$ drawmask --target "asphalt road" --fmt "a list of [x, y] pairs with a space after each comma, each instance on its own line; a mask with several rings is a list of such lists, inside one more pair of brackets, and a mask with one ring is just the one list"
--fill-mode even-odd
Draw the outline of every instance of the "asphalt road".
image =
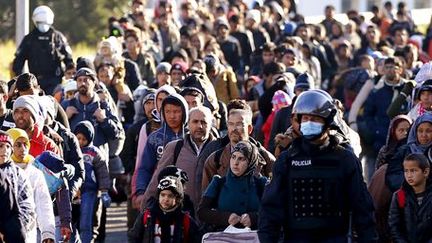
[[122, 203], [121, 205], [113, 204], [108, 208], [107, 215], [106, 234], [106, 238], [105, 243], [127, 243], [127, 226], [126, 207], [126, 203]]

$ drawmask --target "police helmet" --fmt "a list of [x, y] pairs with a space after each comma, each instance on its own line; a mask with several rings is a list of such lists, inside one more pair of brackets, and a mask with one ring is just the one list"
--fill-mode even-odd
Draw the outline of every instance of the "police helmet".
[[37, 25], [36, 23], [43, 23], [45, 24], [52, 25], [54, 20], [54, 14], [52, 10], [47, 6], [46, 5], [42, 5], [37, 7], [36, 7], [33, 12], [32, 19], [34, 24]]
[[337, 111], [332, 98], [328, 93], [322, 90], [309, 90], [300, 94], [297, 99], [294, 105], [293, 110], [293, 114], [296, 114], [297, 116], [304, 115], [312, 115], [321, 117], [326, 120], [327, 125], [332, 121]]

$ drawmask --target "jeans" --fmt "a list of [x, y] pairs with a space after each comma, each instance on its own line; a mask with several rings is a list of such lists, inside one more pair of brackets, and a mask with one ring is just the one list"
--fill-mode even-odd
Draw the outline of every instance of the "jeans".
[[81, 194], [81, 203], [80, 212], [81, 210], [80, 219], [80, 224], [79, 228], [81, 240], [84, 243], [93, 242], [97, 235], [97, 227], [95, 231], [95, 227], [99, 225], [100, 218], [102, 206], [97, 191], [86, 191]]

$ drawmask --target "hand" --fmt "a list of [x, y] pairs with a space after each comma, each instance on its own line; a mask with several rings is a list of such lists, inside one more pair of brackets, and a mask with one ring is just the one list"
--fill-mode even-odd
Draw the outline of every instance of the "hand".
[[240, 223], [244, 226], [247, 227], [251, 227], [251, 220], [249, 215], [247, 214], [243, 214], [241, 217]]
[[67, 115], [67, 116], [69, 119], [74, 115], [79, 113], [77, 109], [76, 108], [72, 106], [68, 106], [65, 111]]
[[111, 199], [108, 193], [109, 192], [104, 191], [106, 192], [102, 192], [101, 197], [103, 206], [106, 208], [110, 207], [111, 201]]
[[106, 111], [104, 109], [98, 108], [97, 108], [95, 112], [93, 114], [97, 121], [99, 122], [103, 122], [105, 120], [106, 116]]
[[63, 239], [63, 241], [67, 241], [66, 242], [70, 240], [71, 234], [71, 229], [69, 227], [65, 227], [63, 225], [60, 230], [61, 231], [61, 235]]
[[133, 208], [139, 210], [141, 209], [143, 200], [144, 200], [144, 194], [136, 196], [134, 200], [133, 201]]
[[228, 221], [229, 224], [234, 226], [235, 225], [239, 223], [241, 219], [242, 218], [238, 215], [234, 213], [232, 213], [229, 218]]
[[406, 83], [405, 84], [403, 88], [402, 87], [401, 93], [405, 94], [406, 97], [407, 95], [407, 97], [411, 95], [414, 88], [416, 84], [415, 81], [410, 81]]
[[42, 243], [54, 243], [54, 239], [49, 238], [44, 240], [43, 239]]
[[292, 141], [293, 140], [289, 138], [291, 137], [285, 134], [277, 134], [275, 138], [275, 144], [281, 146], [281, 147], [286, 148]]

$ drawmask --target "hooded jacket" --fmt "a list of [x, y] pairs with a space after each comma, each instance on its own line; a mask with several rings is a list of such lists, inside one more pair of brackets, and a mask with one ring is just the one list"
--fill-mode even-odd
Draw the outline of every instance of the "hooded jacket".
[[[150, 181], [157, 164], [163, 154], [165, 145], [169, 142], [178, 139], [183, 138], [185, 125], [188, 120], [188, 106], [184, 98], [178, 94], [172, 94], [163, 100], [161, 109], [162, 119], [162, 127], [157, 130], [149, 136], [142, 155], [141, 160], [141, 164], [137, 165], [135, 172], [136, 172], [136, 189], [135, 194], [138, 195], [144, 194], [145, 191]], [[182, 109], [182, 127], [178, 133], [175, 133], [168, 125], [165, 121], [164, 112], [164, 107], [168, 102], [172, 102], [178, 104]]]
[[388, 168], [386, 174], [386, 184], [393, 193], [400, 188], [404, 180], [403, 169], [403, 161], [406, 156], [411, 153], [421, 153], [426, 154], [427, 148], [431, 146], [432, 142], [426, 145], [419, 145], [417, 138], [417, 129], [420, 124], [426, 122], [432, 123], [432, 114], [426, 113], [421, 116], [417, 118], [413, 125], [412, 125], [408, 136], [408, 140], [406, 145], [401, 146], [393, 157], [389, 161]]
[[137, 174], [136, 169], [141, 166], [144, 149], [147, 142], [148, 138], [152, 131], [152, 126], [160, 125], [160, 115], [157, 109], [157, 98], [160, 92], [164, 92], [170, 95], [176, 93], [175, 89], [171, 86], [167, 85], [163, 85], [156, 91], [155, 96], [155, 108], [152, 112], [153, 120], [150, 120], [143, 124], [140, 130], [139, 134], [138, 145], [136, 155], [136, 159], [135, 164], [134, 171], [131, 184], [132, 195], [134, 195], [136, 191], [136, 186]]
[[[81, 188], [81, 192], [102, 190], [107, 190], [110, 188], [111, 182], [108, 171], [107, 165], [108, 163], [105, 156], [101, 152], [98, 148], [93, 145], [95, 133], [94, 129], [92, 125], [89, 121], [82, 121], [75, 126], [74, 133], [77, 134], [79, 133], [85, 136], [88, 142], [86, 146], [81, 148], [83, 154], [85, 169], [85, 179]], [[95, 174], [96, 178], [93, 178]]]
[[401, 146], [406, 143], [407, 139], [403, 139], [402, 141], [397, 141], [394, 136], [397, 126], [403, 121], [407, 121], [411, 126], [412, 122], [412, 121], [408, 116], [404, 115], [399, 115], [397, 116], [391, 120], [388, 131], [387, 136], [386, 143], [380, 150], [377, 157], [376, 164], [376, 169], [377, 169], [384, 164], [388, 163], [388, 159], [390, 159], [394, 154], [400, 146]]

